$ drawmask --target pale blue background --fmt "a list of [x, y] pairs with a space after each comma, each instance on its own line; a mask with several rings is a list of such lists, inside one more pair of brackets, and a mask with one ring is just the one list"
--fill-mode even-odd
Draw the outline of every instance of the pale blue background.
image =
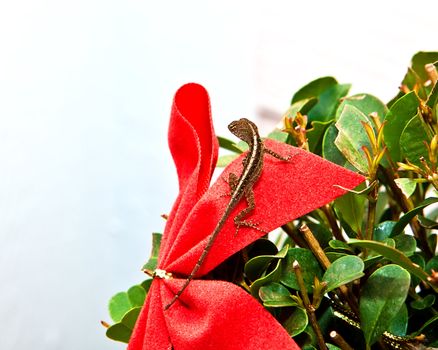
[[177, 182], [167, 147], [167, 122], [173, 93], [183, 82], [194, 81], [203, 83], [211, 93], [215, 124], [220, 134], [226, 135], [226, 125], [235, 118], [245, 116], [255, 118], [266, 132], [286, 108], [293, 91], [313, 78], [328, 74], [336, 75], [340, 81], [353, 83], [355, 92], [370, 92], [387, 100], [394, 95], [411, 56], [416, 50], [437, 50], [435, 18], [438, 8], [436, 1], [418, 1], [405, 6], [395, 1], [318, 1], [308, 2], [222, 1], [217, 3], [202, 1], [154, 1], [114, 0], [34, 1], [1, 1], [0, 9], [0, 350], [34, 350], [121, 349], [125, 346], [107, 341], [99, 320], [109, 320], [105, 305], [111, 295], [142, 280], [141, 266], [150, 253], [150, 232], [162, 230], [164, 222], [158, 215], [168, 212], [176, 195]]

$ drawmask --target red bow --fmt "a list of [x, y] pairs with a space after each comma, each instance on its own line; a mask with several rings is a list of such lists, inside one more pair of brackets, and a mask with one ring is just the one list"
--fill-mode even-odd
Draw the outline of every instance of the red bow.
[[[128, 350], [213, 349], [229, 350], [300, 349], [279, 323], [251, 296], [239, 287], [229, 282], [194, 279], [175, 304], [164, 312], [165, 307], [182, 286], [185, 280], [173, 277], [169, 279], [155, 277], [128, 346]], [[158, 268], [177, 276], [189, 276], [229, 200], [225, 195], [231, 191], [225, 180], [230, 172], [240, 174], [242, 167], [242, 157], [231, 163], [210, 189], [209, 185], [217, 159], [218, 145], [212, 124], [208, 93], [202, 86], [195, 84], [186, 84], [177, 91], [172, 108], [169, 132], [169, 144], [179, 177], [179, 194], [167, 221], [160, 248]], [[290, 162], [283, 162], [266, 155], [262, 174], [254, 187], [256, 206], [250, 220], [260, 223], [262, 230], [270, 231], [331, 201], [346, 192], [334, 184], [346, 188], [354, 188], [365, 179], [361, 176], [344, 169], [308, 152], [268, 139], [265, 144], [280, 155], [292, 157]], [[210, 252], [196, 277], [201, 277], [213, 269], [230, 256], [265, 234], [260, 230], [242, 227], [235, 237], [236, 228], [231, 216], [219, 234]], [[247, 205], [243, 200], [235, 209], [236, 214]]]

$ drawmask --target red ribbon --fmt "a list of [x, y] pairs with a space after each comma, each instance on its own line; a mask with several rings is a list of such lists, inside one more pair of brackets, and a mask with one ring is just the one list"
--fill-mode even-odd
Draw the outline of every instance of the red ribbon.
[[[217, 349], [225, 350], [300, 349], [281, 325], [251, 296], [239, 287], [229, 282], [199, 279], [233, 254], [265, 234], [258, 230], [242, 227], [237, 234], [232, 215], [222, 229], [198, 274], [174, 305], [168, 311], [163, 309], [185, 282], [183, 278], [155, 278], [152, 284], [128, 346], [128, 350], [152, 350]], [[202, 86], [195, 84], [186, 84], [177, 91], [172, 108], [169, 132], [169, 146], [177, 169], [179, 181], [179, 194], [167, 221], [160, 248], [158, 268], [177, 276], [187, 276], [193, 268], [228, 203], [230, 189], [225, 180], [230, 172], [241, 174], [243, 155], [226, 167], [213, 186], [209, 188], [218, 153], [218, 143], [212, 124], [208, 93]], [[254, 187], [256, 207], [250, 217], [252, 221], [260, 223], [260, 229], [270, 231], [327, 203], [346, 192], [341, 187], [351, 189], [364, 181], [363, 177], [305, 151], [276, 141], [266, 140], [265, 145], [279, 154], [292, 158], [288, 163], [265, 155], [263, 173]], [[243, 199], [234, 210], [236, 214], [247, 205]]]

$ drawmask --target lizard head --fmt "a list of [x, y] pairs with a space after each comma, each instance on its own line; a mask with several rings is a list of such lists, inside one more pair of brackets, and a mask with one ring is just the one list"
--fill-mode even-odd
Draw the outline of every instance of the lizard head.
[[256, 125], [251, 121], [245, 118], [241, 118], [241, 119], [231, 122], [228, 126], [228, 130], [236, 136], [245, 142], [249, 144], [253, 143], [254, 134], [258, 135], [258, 130]]

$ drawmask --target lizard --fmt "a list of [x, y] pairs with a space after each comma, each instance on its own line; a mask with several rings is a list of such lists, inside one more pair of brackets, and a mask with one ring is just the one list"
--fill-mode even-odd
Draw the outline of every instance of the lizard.
[[234, 223], [236, 227], [236, 235], [240, 227], [248, 227], [260, 230], [256, 223], [243, 219], [255, 209], [255, 202], [253, 188], [262, 173], [263, 167], [264, 154], [266, 153], [278, 159], [285, 161], [289, 161], [289, 157], [284, 157], [271, 150], [265, 146], [259, 134], [257, 126], [251, 121], [245, 118], [231, 122], [228, 127], [230, 132], [248, 144], [249, 148], [248, 152], [243, 159], [243, 169], [239, 178], [235, 173], [230, 173], [228, 181], [231, 189], [231, 197], [223, 213], [213, 231], [204, 249], [195, 266], [185, 281], [184, 285], [174, 296], [170, 303], [165, 306], [164, 310], [168, 310], [176, 301], [181, 295], [199, 270], [206, 258], [217, 236], [239, 202], [245, 197], [248, 204], [249, 205], [234, 217]]

